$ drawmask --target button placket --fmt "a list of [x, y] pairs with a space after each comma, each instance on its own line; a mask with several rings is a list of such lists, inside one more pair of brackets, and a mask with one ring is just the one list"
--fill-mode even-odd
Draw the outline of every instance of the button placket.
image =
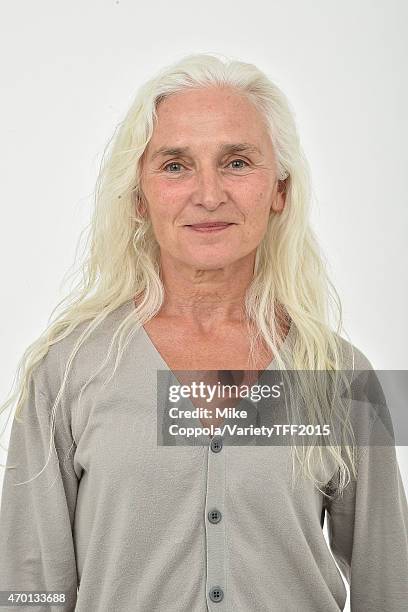
[[208, 448], [207, 491], [205, 510], [205, 515], [207, 558], [207, 577], [206, 582], [207, 606], [209, 610], [227, 612], [226, 571], [225, 530], [225, 514], [224, 509], [225, 491], [226, 448], [222, 443], [222, 439], [217, 436], [212, 439]]

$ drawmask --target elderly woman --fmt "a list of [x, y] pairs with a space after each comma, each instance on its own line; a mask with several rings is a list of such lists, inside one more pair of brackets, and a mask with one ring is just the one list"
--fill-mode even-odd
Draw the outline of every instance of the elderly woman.
[[[341, 308], [336, 332], [327, 318], [330, 300], [341, 306], [328, 280], [309, 221], [309, 175], [290, 108], [284, 94], [256, 66], [198, 53], [166, 68], [142, 87], [113, 140], [100, 172], [88, 252], [80, 279], [62, 311], [23, 356], [16, 414], [11, 432], [0, 515], [0, 590], [13, 593], [45, 611], [51, 603], [76, 612], [203, 612], [207, 610], [237, 612], [334, 612], [344, 609], [347, 594], [342, 575], [349, 582], [352, 611], [401, 612], [408, 607], [407, 504], [394, 446], [373, 446], [369, 441], [380, 419], [367, 415], [368, 442], [355, 453], [352, 445], [308, 446], [300, 454], [292, 444], [259, 444], [254, 433], [244, 442], [218, 433], [228, 418], [213, 407], [192, 421], [202, 434], [192, 442], [187, 436], [170, 437], [162, 401], [171, 380], [186, 385], [198, 376], [207, 383], [237, 382], [250, 387], [269, 372], [373, 370], [365, 355], [341, 336]], [[330, 404], [313, 413], [309, 417], [329, 421]], [[294, 481], [291, 469], [295, 457], [301, 476]], [[193, 414], [202, 401], [185, 402]], [[322, 531], [326, 515], [330, 547]]]

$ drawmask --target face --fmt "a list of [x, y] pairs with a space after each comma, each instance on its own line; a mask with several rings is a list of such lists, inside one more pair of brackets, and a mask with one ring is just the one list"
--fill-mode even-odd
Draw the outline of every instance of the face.
[[[210, 270], [231, 265], [245, 258], [254, 258], [256, 249], [265, 233], [270, 214], [279, 214], [284, 207], [285, 199], [281, 182], [277, 180], [275, 154], [262, 116], [249, 100], [232, 89], [212, 87], [185, 91], [173, 95], [160, 102], [157, 111], [157, 119], [151, 139], [143, 155], [141, 170], [141, 186], [145, 201], [142, 212], [150, 217], [155, 235], [160, 246], [161, 258], [170, 258], [193, 268]], [[220, 223], [226, 224], [215, 229], [200, 230], [197, 224]]]

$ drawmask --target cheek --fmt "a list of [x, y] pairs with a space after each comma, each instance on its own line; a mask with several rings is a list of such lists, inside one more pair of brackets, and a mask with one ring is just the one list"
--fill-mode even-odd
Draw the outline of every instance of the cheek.
[[158, 180], [152, 187], [149, 192], [149, 203], [152, 216], [157, 218], [158, 222], [174, 218], [180, 210], [185, 199], [186, 188], [179, 184], [169, 184], [169, 181]]
[[257, 246], [260, 242], [265, 234], [270, 216], [270, 205], [264, 191], [258, 191], [251, 194], [246, 201], [244, 199], [241, 208], [241, 212], [243, 224], [241, 227], [241, 239], [252, 247]]
[[173, 180], [169, 178], [162, 178], [160, 177], [155, 180], [153, 187], [153, 193], [155, 198], [159, 200], [165, 200], [176, 201], [185, 198], [186, 193], [188, 193], [189, 187], [187, 186], [186, 181], [178, 180], [174, 177]]
[[265, 190], [259, 191], [248, 193], [243, 199], [241, 196], [241, 211], [245, 220], [245, 224], [249, 227], [254, 228], [264, 227], [269, 217], [269, 213], [271, 204]]
[[265, 176], [255, 173], [245, 177], [234, 185], [232, 185], [231, 193], [234, 199], [238, 202], [247, 210], [254, 211], [263, 211], [268, 208], [273, 186], [269, 176]]

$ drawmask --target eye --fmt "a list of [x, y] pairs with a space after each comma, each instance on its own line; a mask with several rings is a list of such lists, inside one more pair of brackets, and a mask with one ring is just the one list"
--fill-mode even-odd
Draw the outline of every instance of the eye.
[[[167, 171], [166, 169], [170, 167], [179, 166], [181, 167], [183, 165], [177, 162], [168, 162], [163, 168], [163, 170]], [[171, 173], [178, 173], [176, 172], [178, 171], [174, 172], [172, 170], [168, 172]]]
[[[228, 165], [230, 165], [236, 163], [236, 162], [244, 164], [247, 166], [249, 165], [245, 160], [236, 158], [238, 159], [236, 159], [232, 160]], [[246, 166], [235, 166], [234, 169], [242, 169]]]

